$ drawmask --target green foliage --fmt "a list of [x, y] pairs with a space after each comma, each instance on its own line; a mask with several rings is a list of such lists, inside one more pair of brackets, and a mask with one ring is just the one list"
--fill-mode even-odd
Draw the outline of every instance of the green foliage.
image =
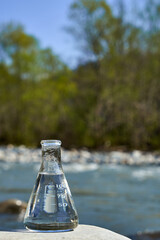
[[[71, 29], [74, 36], [79, 38], [78, 42], [83, 49], [89, 49], [83, 52], [84, 60], [88, 62], [83, 65], [78, 67], [74, 78], [80, 90], [79, 94], [78, 111], [83, 118], [85, 123], [84, 143], [88, 146], [93, 147], [101, 147], [125, 145], [129, 148], [139, 148], [148, 149], [159, 148], [160, 140], [158, 123], [160, 116], [158, 108], [159, 104], [159, 93], [160, 84], [159, 80], [160, 72], [160, 58], [159, 37], [160, 32], [159, 23], [160, 17], [158, 9], [159, 5], [156, 0], [148, 1], [145, 6], [142, 19], [135, 16], [143, 24], [129, 23], [124, 20], [123, 12], [118, 16], [115, 17], [109, 5], [104, 1], [78, 0], [72, 5], [71, 12], [71, 19], [74, 24]], [[147, 17], [147, 22], [145, 23]]]
[[11, 24], [1, 25], [0, 32], [0, 144], [10, 143], [37, 146], [41, 139], [58, 138], [62, 140], [65, 147], [74, 147], [105, 148], [120, 146], [126, 146], [127, 148], [158, 149], [160, 145], [160, 113], [159, 109], [160, 103], [160, 83], [159, 79], [160, 73], [160, 30], [159, 26], [160, 18], [159, 5], [156, 0], [148, 0], [143, 15], [138, 21], [140, 24], [126, 22], [122, 13], [118, 16], [114, 15], [110, 6], [103, 0], [77, 0], [71, 5], [70, 15], [72, 22], [71, 32], [76, 38], [83, 53], [84, 62], [72, 71], [48, 48], [43, 50], [35, 37], [26, 34], [22, 26]]
[[[10, 24], [2, 27], [0, 35], [0, 47], [2, 51], [0, 66], [0, 99], [1, 104], [0, 113], [0, 139], [1, 143], [9, 143], [33, 145], [38, 145], [40, 140], [43, 138], [56, 138], [61, 137], [62, 141], [66, 136], [62, 131], [66, 128], [66, 134], [70, 134], [70, 129], [68, 125], [72, 126], [73, 122], [72, 113], [73, 98], [76, 92], [76, 85], [71, 80], [72, 72], [52, 53], [51, 49], [40, 49], [38, 43], [33, 37], [26, 34], [21, 26]], [[71, 142], [69, 140], [66, 144], [66, 146]]]

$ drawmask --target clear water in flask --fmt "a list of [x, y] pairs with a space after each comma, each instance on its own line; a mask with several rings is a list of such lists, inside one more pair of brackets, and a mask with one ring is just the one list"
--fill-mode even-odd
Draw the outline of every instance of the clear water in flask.
[[42, 141], [42, 164], [39, 172], [32, 192], [29, 201], [24, 220], [24, 224], [28, 229], [42, 231], [46, 231], [50, 230], [55, 231], [68, 231], [74, 229], [78, 224], [78, 217], [69, 187], [62, 168], [60, 159], [60, 149], [51, 142], [57, 140], [50, 140], [48, 145], [43, 146], [43, 142], [47, 142], [46, 141]]

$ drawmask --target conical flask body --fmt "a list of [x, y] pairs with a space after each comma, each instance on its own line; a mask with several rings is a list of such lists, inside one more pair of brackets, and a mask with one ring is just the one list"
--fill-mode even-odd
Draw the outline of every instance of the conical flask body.
[[53, 153], [57, 151], [58, 149], [50, 151], [52, 156], [49, 156], [47, 160], [43, 159], [41, 167], [39, 172], [32, 192], [29, 200], [24, 220], [24, 225], [29, 229], [43, 231], [51, 230], [55, 231], [70, 230], [74, 229], [78, 224], [78, 217], [69, 187], [61, 166], [60, 161], [57, 161], [57, 159]]

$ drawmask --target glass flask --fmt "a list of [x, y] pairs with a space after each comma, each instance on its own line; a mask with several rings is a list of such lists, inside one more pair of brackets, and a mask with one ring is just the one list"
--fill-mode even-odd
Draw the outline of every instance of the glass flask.
[[41, 140], [42, 150], [42, 161], [40, 169], [32, 192], [29, 200], [24, 219], [24, 224], [26, 228], [31, 230], [46, 231], [68, 231], [74, 229], [78, 224], [78, 217], [69, 187], [62, 168], [61, 161], [61, 141], [57, 140]]

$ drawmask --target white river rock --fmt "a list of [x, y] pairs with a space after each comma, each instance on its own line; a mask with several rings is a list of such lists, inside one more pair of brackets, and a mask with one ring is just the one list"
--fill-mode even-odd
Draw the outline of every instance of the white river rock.
[[5, 240], [53, 240], [101, 240], [128, 240], [130, 239], [121, 235], [106, 229], [90, 225], [79, 225], [74, 231], [66, 232], [54, 233], [48, 232], [50, 233], [41, 233], [25, 231], [26, 230], [19, 232], [14, 232], [0, 231], [0, 239]]

